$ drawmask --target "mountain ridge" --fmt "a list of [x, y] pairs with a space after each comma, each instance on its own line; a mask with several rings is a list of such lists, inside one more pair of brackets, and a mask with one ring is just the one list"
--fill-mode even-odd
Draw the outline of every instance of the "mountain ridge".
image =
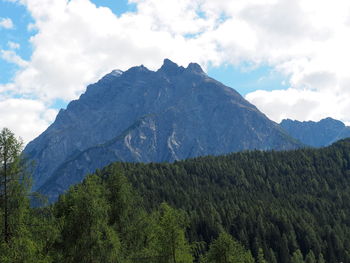
[[350, 137], [350, 127], [346, 126], [343, 122], [329, 117], [321, 120], [317, 122], [313, 121], [300, 121], [288, 119], [284, 119], [280, 124], [283, 129], [291, 136], [299, 140], [303, 143], [310, 146], [315, 147], [322, 147], [330, 145], [336, 141], [349, 137]]

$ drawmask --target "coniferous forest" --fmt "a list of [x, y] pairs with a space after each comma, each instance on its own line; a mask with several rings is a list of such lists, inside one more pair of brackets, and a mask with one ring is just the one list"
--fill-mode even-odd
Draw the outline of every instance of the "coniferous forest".
[[[350, 262], [350, 140], [342, 140], [329, 147], [320, 149], [306, 149], [278, 152], [250, 151], [215, 157], [209, 156], [171, 163], [149, 164], [115, 163], [86, 177], [82, 183], [72, 187], [53, 204], [45, 204], [44, 198], [30, 193], [29, 176], [19, 154], [20, 146], [12, 134], [3, 132], [0, 137], [1, 153], [0, 262], [75, 262], [126, 262], [169, 263], [206, 262], [231, 263], [276, 262], [287, 263], [308, 262]], [[29, 204], [34, 200], [42, 199], [42, 206], [33, 207]]]

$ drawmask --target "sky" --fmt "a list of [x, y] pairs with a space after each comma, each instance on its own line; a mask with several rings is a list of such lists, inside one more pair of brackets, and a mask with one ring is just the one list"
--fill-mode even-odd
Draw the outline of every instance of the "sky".
[[235, 89], [271, 119], [278, 122], [285, 118], [303, 121], [310, 120], [316, 121], [329, 116], [350, 124], [350, 1], [342, 0], [151, 0], [0, 0], [0, 128], [7, 127], [11, 129], [27, 143], [46, 129], [54, 120], [60, 108], [65, 108], [70, 101], [79, 98], [88, 84], [93, 83], [114, 69], [126, 70], [131, 67], [142, 64], [152, 70], [157, 70], [166, 57], [180, 65], [186, 66], [191, 62], [198, 62], [208, 75]]

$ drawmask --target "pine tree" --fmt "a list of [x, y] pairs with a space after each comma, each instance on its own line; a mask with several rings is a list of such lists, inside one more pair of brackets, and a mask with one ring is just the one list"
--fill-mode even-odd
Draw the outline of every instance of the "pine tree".
[[0, 236], [0, 262], [4, 263], [37, 262], [49, 262], [51, 258], [42, 251], [42, 244], [40, 240], [37, 240], [32, 231], [33, 216], [31, 211], [29, 199], [30, 179], [25, 163], [21, 154], [22, 147], [22, 143], [21, 139], [16, 139], [14, 134], [8, 129], [4, 128], [0, 133], [0, 161], [1, 165], [0, 170], [0, 193], [1, 197], [0, 210], [1, 226], [2, 230]]
[[314, 254], [312, 250], [310, 250], [308, 254], [307, 254], [305, 259], [305, 263], [316, 263], [316, 259]]
[[257, 263], [267, 263], [267, 261], [265, 260], [263, 251], [260, 247], [258, 251]]
[[155, 260], [151, 262], [167, 263], [192, 263], [193, 259], [191, 254], [191, 250], [187, 240], [185, 236], [185, 227], [187, 226], [185, 216], [182, 212], [174, 209], [165, 203], [160, 205], [160, 210], [154, 215], [155, 219], [158, 223], [155, 227], [155, 244], [154, 242], [155, 247], [153, 249], [156, 251]]
[[245, 248], [232, 238], [228, 233], [222, 232], [217, 239], [212, 242], [208, 251], [204, 259], [204, 262], [211, 263], [253, 263], [254, 260], [250, 252], [244, 249]]
[[304, 263], [303, 256], [300, 250], [299, 249], [295, 251], [292, 256], [291, 263]]

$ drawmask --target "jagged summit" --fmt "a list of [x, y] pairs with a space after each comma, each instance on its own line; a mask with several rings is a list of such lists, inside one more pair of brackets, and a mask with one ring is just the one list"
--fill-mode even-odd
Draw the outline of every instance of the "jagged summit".
[[162, 64], [161, 68], [157, 71], [170, 74], [177, 74], [185, 72], [197, 73], [201, 74], [205, 74], [200, 65], [196, 63], [189, 63], [189, 65], [185, 68], [181, 66], [179, 66], [175, 63], [169, 59], [164, 59], [163, 66]]
[[189, 70], [196, 73], [200, 73], [200, 74], [204, 73], [204, 72], [199, 64], [195, 63], [190, 63], [187, 68], [187, 70]]
[[184, 70], [185, 69], [181, 66], [179, 66], [175, 63], [168, 59], [164, 59], [163, 64], [159, 70], [156, 72], [161, 73], [168, 75], [176, 75], [182, 73]]
[[33, 172], [34, 189], [50, 195], [53, 199], [72, 184], [80, 182], [86, 174], [115, 161], [138, 162], [166, 162], [204, 155], [216, 155], [249, 149], [291, 149], [301, 146], [298, 142], [289, 137], [277, 124], [271, 121], [254, 106], [232, 89], [209, 77], [204, 73], [198, 64], [190, 63], [187, 68], [182, 67], [166, 58], [162, 67], [157, 71], [152, 71], [143, 66], [133, 67], [124, 72], [114, 71], [96, 83], [89, 85], [86, 92], [77, 100], [70, 102], [66, 110], [60, 111], [54, 123], [42, 134], [26, 146], [25, 153], [38, 164]]
[[[164, 59], [162, 66], [155, 72], [158, 72], [176, 75], [185, 71], [193, 73], [205, 74], [205, 73], [199, 64], [195, 63], [189, 63], [189, 65], [185, 68], [181, 66], [178, 65], [174, 62], [169, 59]], [[126, 74], [141, 72], [153, 72], [143, 65], [132, 67], [126, 71], [125, 72]], [[120, 77], [124, 72], [122, 71], [118, 69], [116, 69], [111, 72], [102, 78], [104, 79], [108, 79], [116, 77]]]
[[316, 124], [318, 123], [330, 125], [334, 125], [338, 127], [345, 127], [345, 125], [344, 123], [340, 121], [330, 117], [325, 117], [327, 118], [321, 119], [321, 120], [317, 122], [318, 121], [310, 121], [312, 120], [307, 121], [303, 121], [293, 120], [288, 118], [281, 121], [283, 122], [280, 123], [291, 123], [308, 124]]

